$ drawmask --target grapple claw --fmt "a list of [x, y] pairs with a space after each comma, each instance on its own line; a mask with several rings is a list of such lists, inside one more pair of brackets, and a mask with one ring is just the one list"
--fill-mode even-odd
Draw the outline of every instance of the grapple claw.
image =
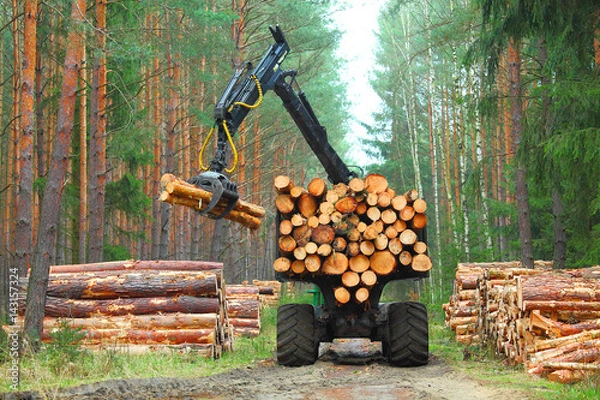
[[[234, 207], [239, 198], [239, 194], [237, 190], [237, 185], [229, 180], [226, 176], [217, 172], [209, 171], [200, 174], [189, 179], [188, 182], [202, 189], [212, 193], [211, 199], [207, 207], [200, 211], [201, 214], [213, 219], [221, 219], [228, 215]], [[213, 210], [222, 199], [223, 199], [227, 202], [223, 211], [219, 214], [211, 214], [210, 211]]]

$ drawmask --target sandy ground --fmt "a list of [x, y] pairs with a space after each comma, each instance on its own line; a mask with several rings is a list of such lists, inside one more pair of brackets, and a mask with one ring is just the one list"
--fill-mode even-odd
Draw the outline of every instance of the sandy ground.
[[276, 365], [273, 361], [266, 361], [253, 367], [232, 370], [225, 373], [203, 378], [164, 378], [113, 380], [61, 390], [55, 392], [10, 394], [5, 399], [96, 399], [100, 400], [117, 399], [204, 399], [233, 400], [241, 399], [274, 400], [343, 400], [367, 399], [388, 400], [438, 400], [489, 400], [528, 399], [527, 394], [516, 390], [483, 385], [455, 371], [439, 358], [431, 355], [428, 365], [414, 368], [398, 368], [389, 366], [381, 356], [380, 347], [367, 341], [349, 340], [321, 345], [321, 358], [313, 365], [293, 368]]

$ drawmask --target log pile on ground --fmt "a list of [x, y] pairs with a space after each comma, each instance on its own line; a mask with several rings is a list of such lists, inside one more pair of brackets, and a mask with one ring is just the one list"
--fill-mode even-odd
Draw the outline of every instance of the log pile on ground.
[[259, 287], [252, 285], [243, 285], [227, 285], [226, 290], [226, 295], [228, 306], [229, 322], [233, 329], [234, 336], [241, 337], [257, 337], [260, 333], [260, 310]]
[[[233, 340], [224, 293], [223, 267], [222, 263], [186, 261], [145, 261], [139, 260], [85, 264], [51, 266], [49, 279], [42, 340], [47, 341], [51, 339], [50, 334], [66, 325], [81, 329], [84, 334], [83, 345], [104, 348], [108, 347], [131, 352], [172, 349], [182, 351], [193, 351], [215, 358], [233, 347]], [[20, 284], [26, 288], [27, 282], [25, 278]]]
[[391, 274], [399, 269], [406, 268], [421, 272], [429, 271], [433, 265], [427, 253], [427, 244], [418, 239], [427, 222], [425, 213], [427, 204], [414, 189], [402, 194], [397, 194], [388, 185], [386, 178], [377, 174], [370, 174], [365, 179], [353, 178], [347, 185], [342, 183], [329, 188], [324, 179], [314, 178], [306, 188], [295, 186], [288, 176], [278, 176], [273, 184], [277, 191], [276, 206], [281, 216], [278, 245], [280, 257], [275, 260], [274, 268], [277, 272], [297, 276], [308, 274], [323, 274], [340, 276], [341, 282], [334, 292], [337, 301], [342, 304], [352, 301], [363, 303], [369, 299], [370, 289], [377, 281], [379, 277]]
[[[479, 323], [471, 328], [473, 335], [477, 335], [483, 343], [489, 343], [511, 363], [523, 363], [528, 373], [534, 376], [543, 376], [552, 381], [567, 383], [579, 381], [600, 370], [600, 267], [573, 270], [523, 269], [518, 266], [513, 268], [497, 269], [493, 268], [485, 269], [483, 274], [479, 274], [478, 295], [480, 300]], [[465, 293], [455, 292], [449, 303], [445, 305], [447, 322], [457, 333], [457, 339], [466, 327], [457, 320], [459, 312], [464, 306], [460, 299]], [[461, 287], [457, 271], [456, 287]], [[461, 277], [469, 275], [463, 267]]]
[[278, 306], [280, 300], [282, 288], [282, 283], [278, 281], [253, 280], [253, 285], [257, 286], [259, 290], [259, 300], [262, 307]]
[[[185, 206], [197, 210], [204, 210], [212, 199], [212, 193], [204, 190], [178, 178], [171, 174], [165, 173], [161, 179], [161, 185], [163, 190], [159, 197], [161, 201]], [[261, 224], [261, 219], [266, 213], [265, 209], [260, 206], [240, 200], [238, 200], [231, 212], [223, 218], [239, 223], [253, 230], [259, 228]], [[226, 206], [226, 200], [222, 200], [208, 213], [214, 215], [218, 215], [222, 213]]]

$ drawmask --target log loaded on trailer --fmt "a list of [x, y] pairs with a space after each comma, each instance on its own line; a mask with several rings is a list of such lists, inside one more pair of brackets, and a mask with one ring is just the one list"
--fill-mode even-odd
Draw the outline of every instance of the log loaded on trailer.
[[[278, 228], [279, 256], [274, 264], [279, 279], [314, 283], [322, 292], [324, 304], [318, 307], [308, 304], [287, 304], [279, 307], [277, 318], [277, 362], [289, 366], [309, 365], [317, 361], [320, 342], [330, 342], [337, 338], [368, 338], [373, 341], [381, 341], [384, 354], [393, 366], [418, 366], [428, 363], [428, 323], [426, 306], [417, 302], [398, 302], [379, 304], [383, 288], [389, 281], [428, 278], [431, 261], [426, 254], [424, 212], [424, 201], [413, 196], [415, 192], [393, 197], [381, 214], [390, 219], [379, 221], [377, 205], [378, 195], [395, 195], [383, 177], [373, 174], [361, 179], [349, 169], [329, 143], [325, 128], [321, 126], [304, 93], [297, 88], [296, 71], [280, 68], [290, 49], [279, 25], [269, 30], [275, 40], [256, 67], [248, 62], [236, 71], [214, 109], [215, 124], [211, 132], [217, 132], [217, 150], [208, 170], [188, 180], [191, 185], [211, 194], [209, 202], [201, 207], [201, 213], [214, 219], [225, 218], [234, 211], [240, 200], [236, 184], [227, 179], [226, 156], [229, 145], [234, 152], [234, 163], [236, 158], [232, 138], [250, 110], [259, 105], [267, 91], [272, 90], [281, 98], [284, 106], [326, 171], [340, 201], [330, 203], [338, 209], [337, 220], [320, 225], [313, 219], [301, 218], [295, 234], [282, 235], [279, 227], [298, 213], [292, 196], [277, 198], [292, 205], [288, 213], [278, 209]], [[315, 245], [328, 244], [337, 239], [357, 242], [358, 252], [337, 244], [315, 254]], [[298, 251], [295, 258], [293, 250], [303, 238], [309, 244], [313, 264], [309, 264], [305, 252]], [[347, 230], [336, 229], [332, 223], [349, 223]], [[369, 186], [369, 180], [384, 182], [382, 188], [375, 184]], [[318, 208], [328, 201], [314, 198]], [[405, 209], [412, 209], [408, 218], [402, 215]], [[395, 208], [392, 200], [401, 200], [401, 205]], [[384, 214], [386, 207], [397, 212]], [[350, 239], [343, 236], [352, 234], [357, 236]], [[393, 228], [397, 233], [385, 234]], [[373, 213], [363, 212], [368, 207]], [[361, 246], [370, 250], [361, 252]], [[292, 246], [286, 250], [285, 243]], [[415, 213], [421, 217], [418, 222]]]

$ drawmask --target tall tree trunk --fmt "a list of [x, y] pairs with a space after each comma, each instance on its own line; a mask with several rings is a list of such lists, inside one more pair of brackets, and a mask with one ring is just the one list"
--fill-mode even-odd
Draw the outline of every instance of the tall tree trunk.
[[[153, 59], [152, 80], [153, 115], [154, 135], [154, 141], [153, 178], [154, 186], [153, 193], [160, 193], [160, 186], [159, 177], [162, 176], [161, 166], [162, 142], [161, 138], [162, 130], [160, 119], [161, 116], [162, 102], [159, 89], [160, 77], [159, 73], [160, 63], [158, 56]], [[151, 253], [151, 257], [155, 259], [159, 258], [160, 252], [161, 222], [161, 211], [164, 204], [158, 200], [158, 196], [153, 196], [152, 211], [152, 216], [153, 220], [151, 230], [151, 240], [152, 244]], [[151, 30], [158, 36], [162, 30], [158, 25], [158, 18], [151, 16], [150, 21]]]
[[37, 0], [26, 0], [25, 7], [24, 45], [20, 111], [22, 132], [19, 140], [20, 152], [19, 166], [20, 172], [18, 185], [17, 208], [17, 221], [15, 235], [15, 265], [18, 269], [21, 276], [26, 276], [30, 263], [32, 244], [32, 211], [33, 169], [33, 142], [35, 126], [35, 77], [38, 6]]
[[104, 230], [105, 190], [106, 180], [106, 137], [107, 73], [105, 49], [106, 45], [106, 8], [107, 0], [96, 0], [96, 34], [97, 54], [94, 59], [92, 85], [90, 97], [90, 142], [89, 151], [90, 155], [89, 166], [89, 217], [89, 262], [100, 262], [103, 258]]
[[[0, 239], [0, 321], [5, 321], [8, 316], [9, 285], [10, 265], [10, 260], [6, 239]], [[8, 231], [9, 221], [3, 214], [0, 220], [0, 237], [5, 238], [10, 237], [10, 232]], [[8, 187], [9, 175], [6, 168], [0, 174], [0, 187], [4, 188]], [[5, 146], [6, 141], [0, 138], [0, 156], [7, 158], [12, 155], [6, 153], [5, 149], [10, 146]], [[4, 58], [0, 56], [0, 82], [4, 82]], [[0, 193], [0, 205], [6, 206], [4, 199], [8, 199], [8, 190], [3, 194]], [[0, 41], [0, 54], [4, 54], [4, 41]], [[0, 115], [3, 115], [4, 105], [0, 100]], [[0, 24], [4, 27], [4, 15], [0, 14]]]
[[594, 32], [594, 38], [593, 43], [594, 47], [595, 67], [596, 72], [600, 73], [600, 8], [596, 13], [596, 28]]
[[[88, 185], [87, 156], [87, 94], [86, 90], [87, 80], [87, 68], [81, 68], [80, 73], [80, 86], [82, 89], [80, 98], [79, 121], [80, 125], [79, 132], [79, 206], [78, 243], [78, 257], [79, 263], [85, 263], [87, 259], [87, 238], [88, 226], [87, 222], [88, 214], [87, 203], [88, 205], [87, 189]], [[86, 59], [85, 46], [83, 50], [84, 61]]]
[[[164, 172], [172, 172], [174, 169], [174, 160], [176, 133], [176, 110], [177, 106], [176, 102], [175, 81], [175, 69], [172, 50], [169, 45], [166, 56], [168, 72], [167, 80], [169, 83], [166, 116], [165, 137], [166, 135], [166, 150], [163, 158]], [[172, 223], [171, 219], [172, 209], [171, 205], [163, 202], [161, 209], [161, 225], [160, 248], [159, 258], [163, 259], [167, 259], [172, 256], [171, 247], [171, 227]], [[169, 22], [168, 14], [165, 14], [165, 23], [168, 28]], [[171, 37], [167, 36], [167, 40], [171, 41]]]
[[[429, 2], [425, 2], [425, 17], [427, 25], [427, 51], [426, 62], [427, 66], [426, 81], [429, 146], [429, 151], [432, 185], [433, 208], [434, 224], [434, 255], [433, 257], [434, 263], [437, 267], [441, 267], [441, 255], [440, 250], [441, 246], [440, 237], [440, 215], [439, 210], [440, 206], [438, 186], [438, 164], [436, 136], [435, 130], [436, 122], [434, 119], [433, 106], [435, 91], [435, 73], [433, 59], [431, 30], [432, 30], [429, 11]], [[435, 296], [436, 290], [432, 289], [438, 287], [437, 292], [441, 301], [442, 295], [442, 274], [440, 268], [434, 268], [430, 278], [432, 302], [436, 301]]]
[[8, 145], [7, 174], [8, 181], [6, 191], [7, 199], [4, 212], [5, 212], [6, 229], [5, 240], [6, 254], [9, 255], [9, 262], [12, 266], [14, 255], [14, 242], [13, 235], [15, 231], [15, 221], [17, 201], [16, 197], [17, 193], [17, 186], [15, 183], [19, 174], [19, 152], [18, 142], [20, 122], [18, 117], [19, 113], [20, 89], [21, 71], [20, 58], [20, 28], [19, 24], [20, 4], [17, 0], [12, 0], [12, 9], [13, 58], [12, 91], [12, 124], [10, 128], [10, 137]]
[[510, 97], [511, 101], [511, 132], [512, 146], [511, 151], [514, 156], [515, 166], [515, 179], [516, 203], [518, 211], [518, 224], [521, 252], [521, 261], [523, 266], [527, 268], [533, 268], [533, 249], [531, 227], [527, 178], [524, 164], [517, 155], [522, 137], [522, 119], [523, 115], [522, 102], [521, 71], [521, 64], [519, 44], [512, 39], [509, 44], [508, 56], [509, 72]]
[[74, 120], [74, 114], [77, 97], [79, 69], [83, 60], [83, 28], [85, 21], [85, 14], [86, 4], [85, 0], [74, 0], [72, 4], [71, 17], [72, 26], [69, 32], [64, 65], [64, 71], [56, 130], [56, 139], [43, 200], [39, 228], [28, 287], [25, 316], [25, 336], [34, 344], [38, 342], [41, 336], [50, 266], [52, 262], [55, 249], [56, 235], [59, 222], [59, 212], [69, 155], [70, 142]]
[[[565, 267], [567, 252], [566, 244], [567, 240], [566, 235], [566, 229], [564, 221], [564, 207], [560, 190], [561, 184], [554, 163], [550, 159], [549, 164], [550, 171], [549, 177], [552, 181], [549, 186], [551, 191], [553, 222], [553, 234], [554, 244], [553, 269], [564, 269]], [[542, 118], [544, 126], [543, 141], [548, 140], [552, 135], [553, 116], [550, 109], [552, 100], [545, 89], [542, 100]], [[538, 47], [541, 81], [542, 88], [544, 89], [551, 84], [551, 80], [545, 69], [548, 57], [547, 50], [547, 45], [544, 39], [540, 38], [538, 41]]]

